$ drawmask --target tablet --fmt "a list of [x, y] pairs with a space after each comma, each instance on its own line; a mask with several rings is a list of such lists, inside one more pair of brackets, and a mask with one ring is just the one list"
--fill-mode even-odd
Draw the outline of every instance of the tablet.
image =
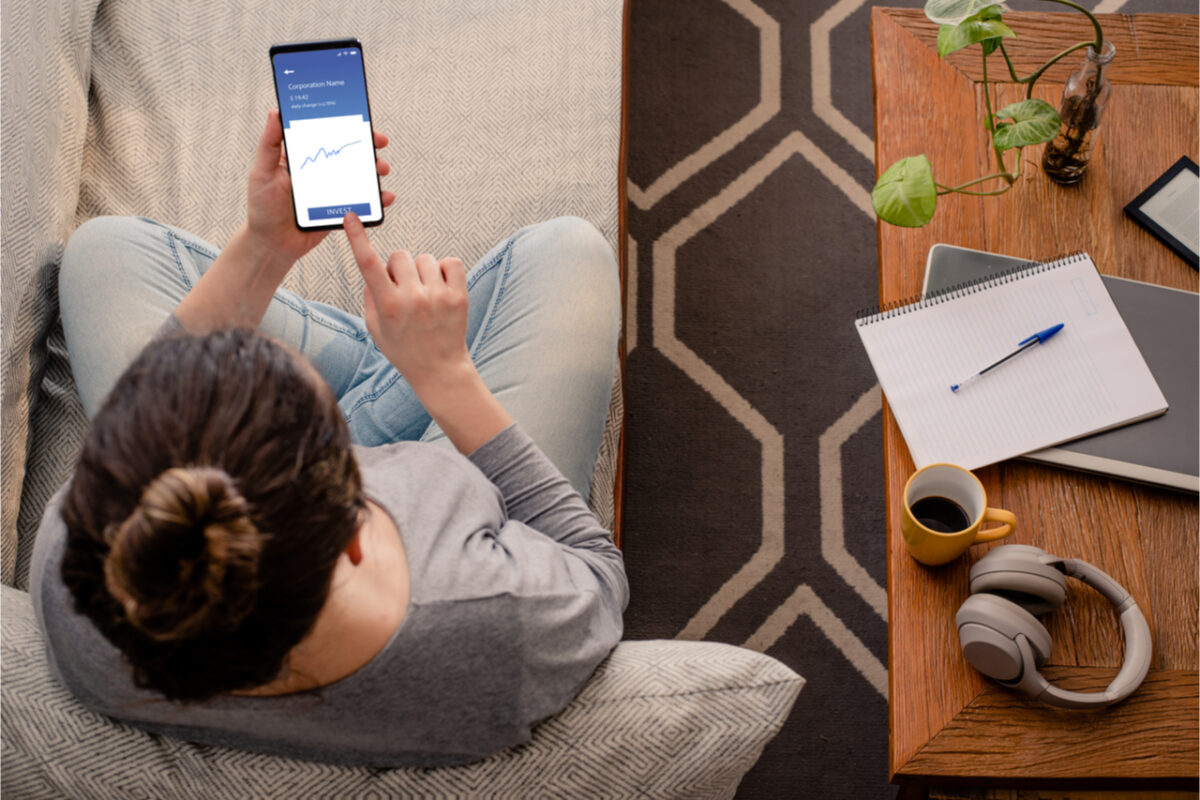
[[1200, 261], [1200, 169], [1189, 157], [1183, 156], [1152, 184], [1125, 207], [1125, 212], [1196, 269]]

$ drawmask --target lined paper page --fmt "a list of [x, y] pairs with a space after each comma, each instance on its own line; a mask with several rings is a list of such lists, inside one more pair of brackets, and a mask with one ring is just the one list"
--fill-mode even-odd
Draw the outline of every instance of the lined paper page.
[[[1083, 255], [981, 285], [903, 313], [857, 321], [857, 329], [918, 469], [941, 461], [972, 469], [1160, 413], [1168, 405], [1110, 297], [1090, 257]], [[954, 394], [949, 388], [1012, 352], [1024, 338], [1060, 323], [1065, 327], [1055, 336], [1000, 366]]]

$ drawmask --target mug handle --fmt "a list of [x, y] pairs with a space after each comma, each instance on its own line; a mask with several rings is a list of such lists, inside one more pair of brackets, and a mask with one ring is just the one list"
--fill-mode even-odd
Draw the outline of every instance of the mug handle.
[[[1007, 510], [991, 508], [985, 509], [980, 529], [975, 538], [973, 543], [979, 543], [997, 540], [1008, 536], [1016, 530], [1017, 522], [1015, 515]], [[999, 527], [993, 528], [986, 531], [982, 530], [982, 524], [988, 521], [1002, 523]]]

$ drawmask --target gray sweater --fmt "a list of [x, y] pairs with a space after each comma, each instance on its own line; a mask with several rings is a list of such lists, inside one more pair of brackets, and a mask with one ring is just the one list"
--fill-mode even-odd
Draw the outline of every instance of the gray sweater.
[[467, 458], [436, 445], [406, 442], [378, 448], [355, 448], [367, 495], [391, 514], [403, 538], [410, 570], [411, 597], [405, 618], [383, 650], [355, 673], [317, 690], [278, 697], [223, 696], [197, 704], [176, 704], [133, 685], [127, 663], [85, 617], [76, 613], [59, 570], [67, 531], [59, 513], [65, 487], [50, 501], [37, 536], [30, 588], [55, 675], [84, 705], [147, 730], [196, 741], [318, 761], [379, 766], [438, 766], [477, 760], [530, 739], [532, 727], [568, 704], [620, 638], [628, 590], [620, 552], [566, 480], [518, 426], [513, 424]]

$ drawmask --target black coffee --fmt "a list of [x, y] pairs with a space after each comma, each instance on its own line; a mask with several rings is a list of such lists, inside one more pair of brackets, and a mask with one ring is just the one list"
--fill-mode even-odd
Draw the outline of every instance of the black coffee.
[[920, 499], [911, 505], [912, 515], [922, 524], [933, 531], [947, 533], [962, 531], [970, 525], [970, 520], [964, 509], [951, 499], [939, 496], [929, 496]]

